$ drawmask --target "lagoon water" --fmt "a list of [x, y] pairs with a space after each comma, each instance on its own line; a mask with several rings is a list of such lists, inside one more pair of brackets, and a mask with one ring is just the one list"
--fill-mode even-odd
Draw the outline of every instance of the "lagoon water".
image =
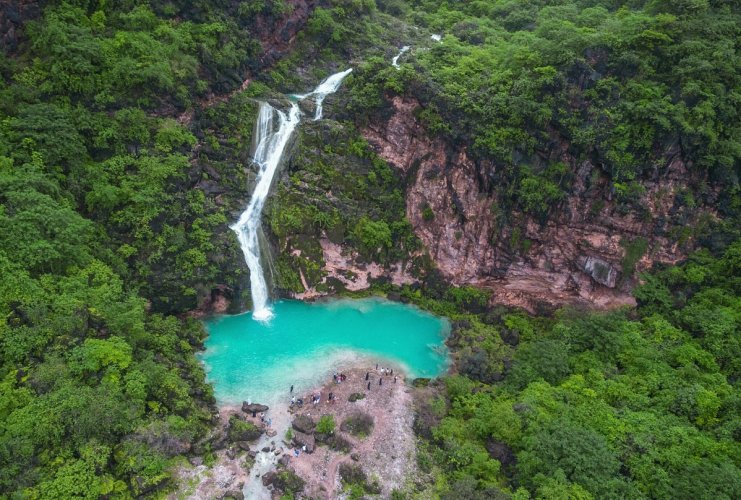
[[250, 312], [234, 316], [219, 316], [205, 322], [209, 334], [206, 349], [200, 356], [206, 368], [208, 380], [214, 384], [217, 400], [222, 404], [235, 404], [245, 400], [268, 404], [289, 398], [289, 388], [293, 384], [298, 395], [324, 380], [335, 368], [362, 360], [370, 366], [380, 365], [404, 370], [410, 377], [434, 377], [447, 370], [448, 358], [443, 343], [450, 330], [447, 321], [410, 306], [378, 299], [361, 299], [308, 303], [296, 301], [279, 301], [273, 305], [274, 317], [267, 322], [255, 321]]

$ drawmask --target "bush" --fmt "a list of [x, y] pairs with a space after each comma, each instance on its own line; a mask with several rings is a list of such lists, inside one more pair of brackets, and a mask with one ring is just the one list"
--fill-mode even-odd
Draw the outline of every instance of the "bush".
[[315, 432], [322, 434], [330, 434], [334, 432], [336, 426], [333, 415], [323, 415], [319, 420], [316, 427]]
[[340, 427], [342, 431], [348, 432], [357, 437], [366, 437], [371, 433], [374, 426], [374, 421], [372, 416], [363, 412], [356, 412], [344, 420]]
[[363, 393], [353, 393], [348, 397], [348, 401], [352, 403], [357, 402], [355, 401], [361, 400], [365, 398], [365, 394]]

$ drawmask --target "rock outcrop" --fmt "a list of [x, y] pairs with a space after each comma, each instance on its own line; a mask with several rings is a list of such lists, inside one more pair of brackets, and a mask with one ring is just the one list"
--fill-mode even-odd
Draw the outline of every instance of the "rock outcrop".
[[0, 0], [0, 46], [8, 53], [12, 53], [17, 49], [21, 36], [23, 26], [28, 20], [33, 19], [39, 16], [43, 7], [46, 3], [45, 1], [33, 0]]
[[249, 414], [256, 413], [260, 413], [268, 411], [269, 407], [265, 405], [254, 403], [249, 403], [245, 401], [242, 405], [242, 411]]
[[306, 447], [305, 451], [308, 453], [313, 453], [316, 444], [314, 435], [307, 434], [297, 431], [293, 434], [293, 442], [294, 446], [299, 447]]
[[301, 432], [305, 434], [313, 434], [316, 424], [313, 419], [309, 416], [301, 414], [294, 418], [292, 422], [292, 426], [295, 431]]
[[[407, 182], [407, 216], [443, 276], [454, 284], [479, 286], [493, 292], [492, 301], [536, 311], [566, 304], [580, 304], [605, 308], [634, 303], [631, 292], [634, 271], [643, 271], [657, 263], [675, 263], [687, 254], [669, 235], [669, 222], [674, 212], [676, 195], [688, 186], [690, 173], [677, 148], [670, 146], [665, 154], [665, 164], [656, 168], [653, 177], [642, 180], [644, 191], [640, 201], [645, 208], [644, 215], [621, 211], [612, 197], [606, 176], [588, 160], [578, 163], [568, 152], [568, 144], [557, 144], [556, 157], [571, 167], [574, 180], [566, 199], [557, 207], [553, 207], [545, 223], [515, 210], [502, 220], [498, 209], [499, 193], [489, 180], [497, 170], [497, 165], [483, 165], [472, 160], [464, 146], [452, 146], [440, 138], [431, 138], [414, 116], [419, 104], [414, 98], [396, 97], [392, 100], [393, 112], [387, 120], [370, 125], [362, 132], [379, 154], [403, 173]], [[627, 249], [636, 240], [646, 251], [627, 264]]]

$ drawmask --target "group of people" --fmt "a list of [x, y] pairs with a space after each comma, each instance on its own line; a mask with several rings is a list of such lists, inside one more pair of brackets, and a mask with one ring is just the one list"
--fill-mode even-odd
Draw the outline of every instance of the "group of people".
[[[393, 376], [393, 382], [396, 384], [398, 377], [393, 375], [393, 369], [388, 369], [383, 367], [379, 368], [378, 364], [376, 364], [376, 371], [379, 371], [381, 375], [378, 380], [378, 385], [381, 386], [383, 385], [383, 376], [386, 375]], [[367, 390], [371, 390], [370, 371], [367, 371], [366, 374], [365, 379], [367, 382]]]
[[[378, 385], [383, 386], [383, 376], [387, 375], [393, 378], [393, 382], [397, 383], [398, 376], [394, 376], [394, 370], [389, 368], [381, 367], [376, 363], [375, 369], [381, 375], [378, 379]], [[347, 380], [347, 376], [343, 373], [333, 372], [333, 379], [335, 384], [339, 384]], [[290, 407], [298, 406], [300, 409], [303, 405], [303, 399], [292, 396], [291, 399]], [[321, 393], [311, 395], [311, 401], [314, 406], [321, 403]], [[371, 390], [370, 371], [367, 371], [365, 377], [367, 390]], [[333, 392], [329, 392], [327, 400], [328, 403], [335, 403], [336, 397]], [[292, 394], [294, 390], [294, 385], [290, 385], [290, 393]]]

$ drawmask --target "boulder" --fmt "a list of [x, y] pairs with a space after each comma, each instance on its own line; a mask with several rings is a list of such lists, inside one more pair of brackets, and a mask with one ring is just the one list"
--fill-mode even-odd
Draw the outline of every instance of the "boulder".
[[284, 467], [287, 467], [291, 459], [290, 455], [286, 454], [285, 454], [278, 459], [278, 463]]
[[226, 492], [222, 498], [222, 499], [227, 500], [225, 499], [236, 500], [244, 500], [244, 495], [242, 491], [236, 490], [231, 490]]
[[597, 257], [591, 256], [581, 256], [579, 259], [585, 273], [589, 275], [593, 280], [609, 288], [615, 288], [617, 283], [618, 271], [609, 263]]
[[272, 488], [280, 492], [288, 493], [294, 495], [304, 489], [304, 481], [293, 472], [289, 470], [283, 470], [279, 472], [267, 472], [262, 478], [263, 485], [268, 488]]
[[266, 452], [266, 453], [271, 451], [270, 447], [268, 446], [266, 446], [261, 449], [262, 452]]
[[265, 487], [268, 487], [272, 485], [276, 482], [277, 478], [277, 473], [272, 471], [265, 473], [262, 477], [262, 482]]
[[235, 459], [237, 451], [236, 449], [232, 448], [228, 448], [226, 452], [226, 456], [231, 460]]
[[217, 433], [211, 441], [211, 450], [216, 451], [226, 448], [228, 440], [228, 436], [221, 433]]
[[277, 435], [277, 431], [273, 429], [269, 429], [266, 431], [266, 435], [269, 437], [274, 437]]
[[306, 434], [312, 434], [316, 426], [316, 422], [309, 416], [305, 415], [299, 415], [293, 420], [292, 425], [293, 429], [299, 432]]
[[234, 444], [241, 450], [246, 451], [250, 451], [249, 443], [245, 441], [239, 441]]
[[234, 415], [230, 418], [227, 433], [228, 438], [230, 442], [249, 441], [253, 441], [259, 438], [262, 434], [262, 430], [250, 422], [245, 421], [243, 417]]
[[253, 403], [248, 403], [245, 401], [242, 405], [242, 411], [251, 415], [254, 413], [259, 413], [268, 411], [269, 407], [265, 405]]
[[315, 445], [315, 439], [313, 435], [307, 434], [298, 431], [294, 432], [293, 441], [294, 445], [300, 448], [304, 446], [306, 447], [306, 452], [311, 453], [314, 451]]

